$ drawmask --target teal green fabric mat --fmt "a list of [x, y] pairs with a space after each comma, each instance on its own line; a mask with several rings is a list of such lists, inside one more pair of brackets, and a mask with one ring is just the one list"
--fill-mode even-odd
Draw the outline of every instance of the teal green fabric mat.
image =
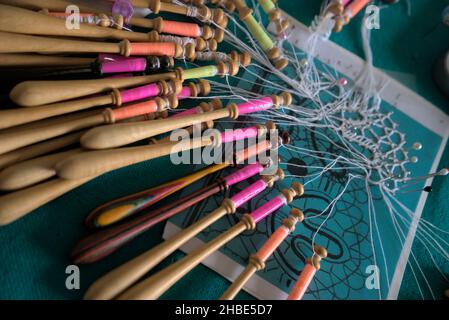
[[[160, 224], [111, 256], [98, 263], [81, 267], [81, 290], [67, 290], [65, 286], [65, 268], [71, 264], [67, 256], [74, 245], [86, 231], [82, 223], [84, 217], [90, 210], [109, 200], [145, 189], [187, 174], [192, 170], [190, 166], [172, 166], [166, 157], [119, 170], [101, 177], [59, 198], [12, 225], [0, 228], [0, 299], [80, 299], [89, 285], [99, 276], [160, 242], [164, 225]], [[449, 1], [411, 0], [411, 16], [407, 15], [406, 1], [402, 0], [397, 4], [381, 11], [381, 30], [373, 30], [372, 43], [376, 66], [386, 71], [418, 93], [447, 112], [449, 111], [449, 100], [439, 93], [432, 80], [431, 71], [433, 62], [448, 49], [449, 29], [440, 23], [442, 11]], [[217, 299], [230, 283], [204, 266], [198, 266], [164, 295], [162, 299]], [[449, 204], [447, 197], [449, 190], [449, 179], [437, 179], [433, 186], [434, 191], [429, 197], [422, 216], [445, 230], [449, 230]], [[280, 0], [280, 7], [307, 25], [319, 9], [321, 1], [299, 0], [292, 1]], [[442, 298], [442, 291], [449, 286], [437, 272], [422, 246], [415, 243], [413, 249], [438, 298]], [[360, 16], [340, 34], [333, 35], [332, 40], [358, 55], [362, 55], [360, 32]], [[400, 294], [401, 299], [421, 299], [420, 294], [412, 273], [407, 269]], [[183, 253], [177, 252], [169, 257], [155, 271], [180, 258]], [[447, 148], [441, 166], [449, 166], [449, 153]], [[252, 299], [247, 293], [241, 293], [239, 299]], [[443, 270], [449, 274], [449, 264], [443, 264]]]

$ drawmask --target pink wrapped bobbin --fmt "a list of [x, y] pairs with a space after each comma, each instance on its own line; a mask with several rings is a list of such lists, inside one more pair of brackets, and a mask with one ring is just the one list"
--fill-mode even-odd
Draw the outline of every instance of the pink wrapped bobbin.
[[288, 300], [301, 300], [314, 277], [316, 273], [317, 270], [312, 264], [308, 263], [305, 266], [298, 279], [291, 291], [287, 299]]
[[252, 127], [242, 128], [241, 129], [225, 130], [226, 131], [221, 133], [221, 139], [222, 143], [226, 143], [250, 138], [254, 138], [258, 136], [258, 128], [255, 126]]
[[189, 86], [184, 86], [181, 91], [177, 96], [177, 98], [181, 100], [181, 99], [185, 99], [191, 97], [191, 90]]
[[250, 215], [254, 220], [257, 223], [278, 209], [287, 204], [287, 202], [284, 196], [283, 195], [279, 195], [269, 201], [251, 213]]
[[239, 170], [227, 176], [223, 179], [227, 186], [231, 186], [249, 178], [263, 171], [264, 167], [261, 164], [257, 163], [255, 164], [250, 164]]
[[145, 58], [131, 58], [129, 59], [125, 59], [117, 61], [106, 61], [102, 62], [100, 70], [102, 74], [114, 73], [135, 72], [140, 72], [145, 71], [147, 63]]
[[256, 196], [262, 192], [267, 188], [267, 183], [263, 180], [261, 179], [250, 185], [250, 186], [239, 192], [230, 198], [233, 202], [236, 208], [240, 207], [240, 206]]
[[147, 98], [152, 97], [158, 96], [160, 93], [160, 89], [158, 85], [159, 84], [153, 83], [148, 85], [137, 87], [132, 89], [126, 90], [120, 92], [122, 103], [126, 103], [128, 102], [135, 101]]
[[273, 101], [271, 97], [266, 97], [262, 98], [253, 100], [250, 100], [244, 103], [241, 103], [237, 105], [239, 113], [239, 115], [253, 113], [263, 111], [268, 109], [272, 107], [273, 105]]

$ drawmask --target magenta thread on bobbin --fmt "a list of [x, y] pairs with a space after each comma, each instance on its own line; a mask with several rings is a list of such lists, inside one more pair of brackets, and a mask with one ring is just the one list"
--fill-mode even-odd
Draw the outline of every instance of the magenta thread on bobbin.
[[249, 100], [248, 102], [238, 104], [237, 106], [239, 111], [239, 114], [245, 114], [257, 112], [266, 110], [272, 107], [273, 105], [273, 101], [271, 97], [266, 97], [262, 98], [253, 100]]
[[227, 186], [231, 186], [249, 178], [263, 171], [264, 167], [260, 164], [258, 163], [254, 163], [256, 164], [250, 164], [239, 170], [223, 178], [223, 179]]
[[177, 96], [177, 97], [179, 100], [184, 99], [191, 97], [191, 91], [190, 87], [186, 86], [184, 87], [183, 87], [181, 91]]
[[115, 73], [136, 72], [140, 72], [145, 71], [147, 63], [145, 58], [131, 58], [126, 60], [116, 61], [105, 61], [101, 63], [101, 74]]
[[256, 196], [262, 192], [267, 188], [267, 184], [264, 180], [260, 179], [246, 188], [236, 194], [229, 199], [233, 201], [233, 202], [236, 208], [240, 207], [240, 206]]
[[235, 141], [240, 140], [257, 137], [258, 135], [258, 128], [254, 126], [255, 127], [250, 127], [238, 129], [228, 130], [224, 132], [221, 133], [221, 139], [222, 143], [226, 143]]
[[128, 102], [135, 101], [147, 98], [152, 97], [158, 96], [160, 92], [159, 86], [155, 83], [147, 85], [127, 90], [121, 91], [120, 94], [122, 103], [126, 103]]
[[258, 208], [250, 214], [253, 219], [257, 223], [278, 209], [287, 204], [287, 202], [284, 196], [283, 195], [279, 195], [277, 196]]

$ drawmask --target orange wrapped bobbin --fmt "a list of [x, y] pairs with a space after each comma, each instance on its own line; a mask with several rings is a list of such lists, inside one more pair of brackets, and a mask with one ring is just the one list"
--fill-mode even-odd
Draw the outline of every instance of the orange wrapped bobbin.
[[287, 299], [288, 300], [301, 300], [303, 297], [317, 271], [320, 269], [320, 262], [323, 258], [327, 257], [327, 251], [324, 247], [318, 246], [314, 246], [314, 255], [310, 258], [307, 259], [304, 268], [299, 277], [297, 281], [291, 291]]

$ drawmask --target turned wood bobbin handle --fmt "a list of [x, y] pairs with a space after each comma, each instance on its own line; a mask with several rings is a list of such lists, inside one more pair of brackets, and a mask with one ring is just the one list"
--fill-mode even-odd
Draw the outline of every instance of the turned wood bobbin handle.
[[31, 108], [25, 108], [5, 110], [0, 110], [0, 129], [4, 129], [23, 124], [60, 115], [99, 106], [107, 105], [113, 103], [113, 96], [109, 95], [100, 96], [70, 101], [65, 102], [33, 107]]
[[[80, 23], [79, 27], [71, 29], [67, 28], [65, 20], [24, 9], [16, 7], [0, 4], [0, 30], [6, 32], [36, 35], [73, 37], [92, 38], [98, 39], [105, 38], [109, 39], [137, 41], [144, 42], [149, 40], [148, 34], [136, 32], [131, 32]], [[27, 24], [22, 22], [27, 20]]]
[[77, 179], [82, 176], [85, 177], [95, 176], [99, 174], [108, 172], [129, 165], [186, 150], [203, 147], [212, 143], [210, 138], [202, 138], [179, 142], [170, 142], [138, 147], [133, 147], [96, 151], [89, 151], [75, 155], [57, 164], [56, 168], [58, 176], [70, 179]]
[[110, 121], [107, 112], [94, 115], [83, 118], [77, 119], [68, 122], [58, 123], [53, 125], [40, 128], [31, 128], [9, 133], [0, 134], [0, 141], [3, 141], [0, 145], [0, 154], [1, 154], [38, 142], [86, 128], [109, 122]]
[[50, 56], [31, 54], [7, 53], [2, 53], [0, 56], [0, 67], [21, 67], [30, 66], [34, 67], [39, 66], [82, 66], [87, 65], [94, 62], [96, 60], [93, 58], [71, 57]]
[[12, 191], [28, 187], [32, 185], [50, 178], [56, 175], [55, 165], [67, 157], [81, 152], [81, 148], [71, 150], [33, 159], [11, 166], [0, 172], [0, 190], [5, 191]]
[[117, 78], [109, 78], [90, 80], [74, 80], [52, 81], [26, 81], [21, 83], [14, 87], [10, 94], [11, 100], [21, 106], [38, 106], [81, 97], [103, 92], [108, 92], [114, 88], [118, 89], [148, 84], [163, 80], [169, 80], [178, 78], [180, 76], [179, 72], [169, 72], [166, 73], [144, 76]]
[[10, 193], [0, 197], [0, 225], [6, 225], [13, 222], [34, 210], [44, 204], [59, 197], [60, 196], [92, 179], [93, 178], [87, 178], [89, 179], [75, 180], [55, 179], [41, 184], [18, 191]]
[[0, 156], [0, 169], [2, 169], [25, 160], [31, 159], [74, 144], [78, 143], [79, 139], [84, 132], [77, 132], [72, 134], [71, 134], [36, 144], [1, 155]]

